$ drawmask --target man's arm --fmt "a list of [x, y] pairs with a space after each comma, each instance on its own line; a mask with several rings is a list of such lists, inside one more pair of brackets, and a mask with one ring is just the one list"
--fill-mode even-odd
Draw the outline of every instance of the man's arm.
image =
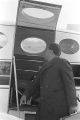
[[74, 78], [72, 68], [69, 62], [65, 60], [62, 61], [61, 73], [63, 84], [64, 84], [65, 92], [67, 99], [69, 107], [69, 110], [70, 114], [76, 111], [77, 107], [77, 103], [76, 92]]

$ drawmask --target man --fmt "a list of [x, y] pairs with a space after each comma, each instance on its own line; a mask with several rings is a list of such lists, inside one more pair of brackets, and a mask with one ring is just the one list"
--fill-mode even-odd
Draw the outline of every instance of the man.
[[61, 49], [59, 45], [55, 43], [51, 43], [49, 46], [49, 47], [45, 52], [44, 56], [47, 61], [45, 65], [41, 68], [38, 74], [36, 79], [34, 80], [30, 94], [32, 97], [33, 95], [32, 99], [35, 96], [37, 97], [39, 94], [37, 94], [40, 90], [40, 98], [39, 103], [40, 103], [39, 116], [40, 120], [59, 120], [59, 118], [63, 117], [75, 112], [76, 110], [77, 105], [76, 94], [75, 84], [74, 81], [72, 69], [70, 63], [66, 60], [59, 57], [61, 54]]

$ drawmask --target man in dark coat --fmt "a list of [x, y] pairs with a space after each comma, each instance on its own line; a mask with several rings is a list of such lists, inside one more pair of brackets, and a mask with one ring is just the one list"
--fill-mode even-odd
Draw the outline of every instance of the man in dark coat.
[[66, 60], [59, 57], [61, 53], [61, 50], [59, 45], [55, 43], [52, 43], [46, 51], [44, 56], [47, 61], [40, 70], [38, 74], [36, 79], [34, 80], [33, 85], [33, 89], [31, 91], [30, 95], [37, 96], [34, 94], [39, 93], [36, 91], [40, 91], [40, 97], [39, 104], [40, 102], [39, 116], [40, 120], [59, 120], [60, 117], [66, 116], [74, 112], [75, 112], [77, 106], [76, 93], [75, 85], [73, 75], [72, 69], [70, 63]]

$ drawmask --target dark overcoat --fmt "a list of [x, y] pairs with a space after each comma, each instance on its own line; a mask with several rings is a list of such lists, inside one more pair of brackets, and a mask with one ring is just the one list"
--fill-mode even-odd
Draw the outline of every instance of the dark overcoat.
[[76, 93], [75, 84], [74, 82], [72, 68], [69, 62], [64, 59], [58, 58], [60, 57], [55, 57], [54, 59], [49, 62], [48, 62], [44, 65], [43, 66], [39, 72], [36, 79], [35, 85], [37, 89], [34, 90], [34, 91], [36, 90], [36, 92], [39, 86], [40, 88], [40, 120], [56, 120], [61, 117], [65, 116], [69, 114], [69, 107], [72, 106], [76, 106], [77, 104], [76, 97]]

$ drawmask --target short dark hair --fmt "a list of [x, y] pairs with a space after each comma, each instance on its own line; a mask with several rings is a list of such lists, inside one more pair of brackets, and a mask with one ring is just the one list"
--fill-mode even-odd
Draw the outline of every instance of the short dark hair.
[[51, 43], [49, 46], [49, 49], [53, 51], [55, 55], [60, 56], [61, 54], [61, 46], [60, 48], [59, 44], [55, 43]]

